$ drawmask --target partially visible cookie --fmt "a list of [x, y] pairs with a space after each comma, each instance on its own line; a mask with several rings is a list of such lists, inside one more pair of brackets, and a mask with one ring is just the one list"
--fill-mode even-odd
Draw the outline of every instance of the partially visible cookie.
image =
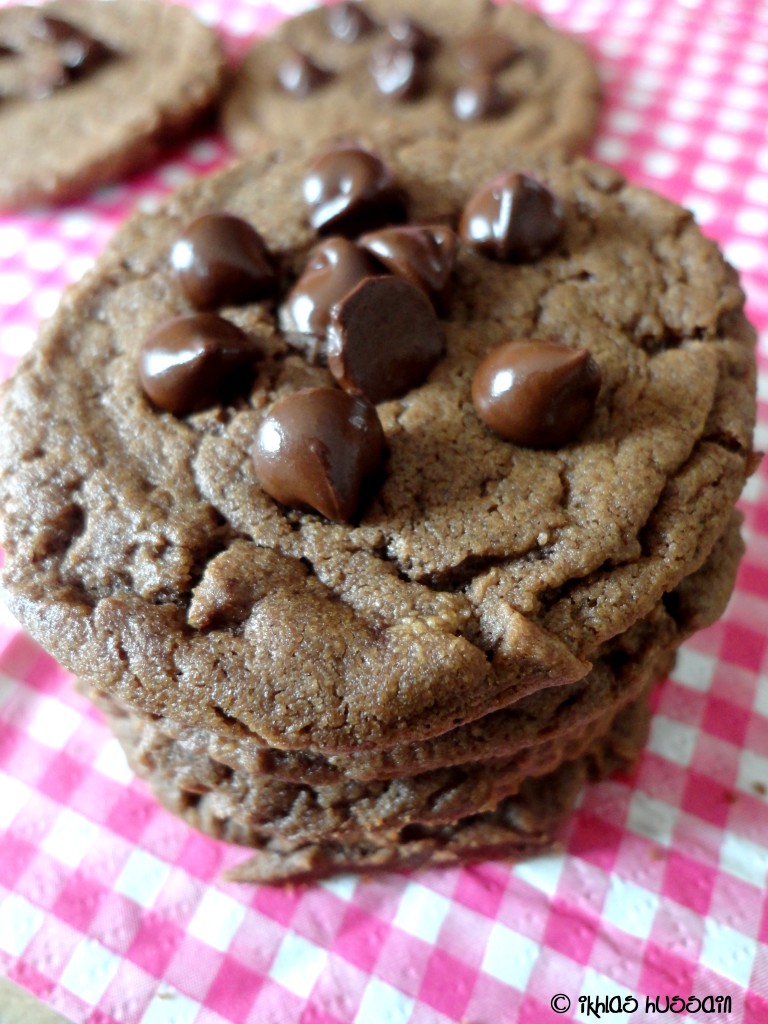
[[318, 8], [283, 23], [272, 36], [257, 42], [243, 60], [223, 109], [223, 130], [238, 151], [247, 152], [285, 138], [321, 139], [353, 131], [396, 128], [422, 135], [435, 131], [459, 133], [470, 147], [520, 145], [576, 152], [585, 146], [593, 133], [599, 108], [600, 82], [589, 55], [577, 40], [552, 28], [535, 14], [513, 3], [495, 7], [484, 0], [431, 0], [417, 4], [403, 0], [368, 0]]
[[0, 133], [4, 141], [0, 155], [0, 209], [20, 208], [39, 202], [70, 200], [100, 184], [116, 180], [150, 160], [160, 148], [192, 127], [217, 99], [223, 83], [224, 61], [218, 37], [183, 6], [146, 0], [55, 0], [40, 7], [16, 5], [0, 10]]

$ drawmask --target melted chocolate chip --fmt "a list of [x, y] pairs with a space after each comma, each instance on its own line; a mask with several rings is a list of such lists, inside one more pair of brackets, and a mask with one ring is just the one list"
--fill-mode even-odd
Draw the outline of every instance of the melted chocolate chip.
[[330, 238], [316, 247], [310, 255], [304, 270], [278, 313], [281, 328], [291, 343], [306, 350], [309, 356], [315, 356], [318, 342], [324, 340], [330, 319], [331, 308], [360, 281], [376, 272], [375, 263], [364, 249], [344, 238]]
[[332, 79], [334, 74], [327, 69], [320, 66], [307, 55], [298, 50], [290, 50], [277, 67], [276, 76], [278, 82], [284, 91], [299, 98], [305, 98]]
[[429, 57], [438, 46], [437, 38], [416, 21], [404, 16], [391, 19], [387, 24], [387, 29], [389, 34], [396, 43], [413, 51], [418, 57], [423, 58]]
[[255, 301], [272, 293], [276, 289], [277, 280], [266, 246], [258, 232], [247, 222], [232, 214], [205, 214], [194, 220], [172, 247], [170, 261], [181, 289], [194, 308], [203, 310]]
[[256, 474], [265, 492], [282, 504], [301, 509], [314, 509], [331, 520], [350, 521], [357, 514], [367, 486], [381, 465], [385, 451], [384, 433], [375, 408], [366, 399], [350, 395], [336, 388], [308, 388], [289, 395], [277, 401], [260, 425], [252, 453]]
[[139, 378], [145, 394], [159, 408], [180, 416], [212, 406], [225, 399], [233, 388], [251, 378], [246, 371], [255, 360], [256, 350], [246, 334], [234, 324], [212, 313], [200, 313], [195, 315], [178, 317], [162, 324], [151, 333], [142, 347], [139, 360]]
[[532, 340], [508, 343], [490, 351], [477, 368], [472, 384], [472, 397], [477, 413], [484, 423], [500, 436], [521, 445], [537, 448], [551, 448], [566, 444], [576, 436], [592, 417], [601, 383], [600, 367], [586, 349], [576, 350], [558, 343]]
[[402, 221], [406, 216], [404, 196], [387, 165], [376, 155], [359, 147], [348, 146], [331, 149], [314, 160], [303, 183], [303, 193], [310, 210], [309, 219], [313, 228], [320, 232], [355, 236], [367, 230]]
[[114, 51], [104, 43], [62, 18], [48, 14], [42, 14], [34, 29], [34, 33], [38, 38], [50, 41], [55, 44], [58, 56], [70, 80], [76, 80], [89, 74], [114, 55]]
[[520, 46], [510, 37], [502, 33], [494, 32], [480, 32], [464, 39], [457, 48], [457, 56], [459, 64], [463, 71], [468, 74], [485, 73], [494, 74], [510, 66], [522, 53]]
[[416, 51], [396, 42], [386, 42], [379, 45], [371, 52], [369, 66], [371, 74], [379, 93], [391, 99], [402, 101], [409, 101], [417, 98], [423, 94], [426, 84], [426, 74], [424, 65]]
[[410, 282], [398, 277], [378, 276], [365, 279], [341, 300], [332, 311], [328, 332], [327, 353], [329, 368], [344, 389], [364, 396], [376, 403], [399, 397], [422, 382], [443, 354], [445, 343], [442, 328], [429, 301], [422, 290]]
[[510, 109], [511, 103], [509, 96], [502, 90], [496, 78], [492, 74], [478, 73], [461, 85], [454, 93], [452, 108], [457, 120], [466, 121], [487, 120], [505, 113]]
[[369, 233], [359, 239], [358, 244], [370, 252], [392, 273], [408, 280], [425, 291], [430, 298], [442, 307], [456, 258], [458, 238], [450, 228], [442, 225], [403, 225]]
[[375, 22], [358, 3], [345, 1], [327, 8], [327, 23], [330, 33], [336, 38], [345, 43], [354, 43], [377, 27]]
[[505, 173], [481, 188], [468, 202], [461, 217], [459, 232], [463, 241], [483, 254], [500, 260], [526, 262], [535, 260], [552, 248], [561, 237], [564, 226], [564, 215], [560, 202], [549, 189], [537, 181], [519, 173]]

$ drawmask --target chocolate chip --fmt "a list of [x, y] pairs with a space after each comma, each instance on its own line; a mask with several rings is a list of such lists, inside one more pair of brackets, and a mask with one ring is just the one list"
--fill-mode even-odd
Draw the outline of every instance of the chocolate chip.
[[290, 342], [305, 350], [310, 357], [316, 356], [319, 343], [325, 339], [332, 307], [348, 292], [364, 278], [376, 273], [376, 264], [366, 251], [352, 241], [336, 237], [322, 242], [311, 252], [304, 271], [287, 297], [279, 312], [280, 327]]
[[139, 361], [140, 382], [147, 397], [158, 407], [180, 416], [212, 406], [224, 400], [234, 388], [251, 378], [246, 371], [256, 357], [256, 349], [246, 334], [234, 324], [211, 312], [175, 318], [162, 324], [151, 333], [142, 346]]
[[511, 105], [510, 97], [502, 90], [495, 76], [479, 72], [461, 86], [454, 92], [452, 110], [457, 119], [465, 121], [487, 120], [507, 112]]
[[416, 21], [403, 15], [392, 19], [387, 22], [387, 29], [389, 34], [395, 42], [411, 50], [420, 58], [427, 58], [434, 52], [438, 45], [437, 38]]
[[310, 209], [309, 219], [312, 227], [322, 233], [334, 233], [351, 236], [392, 223], [401, 222], [405, 217], [405, 198], [387, 165], [376, 155], [366, 150], [351, 146], [342, 146], [327, 151], [312, 162], [303, 184], [303, 195]]
[[559, 200], [543, 184], [520, 173], [504, 173], [482, 188], [468, 201], [461, 218], [459, 232], [463, 241], [483, 254], [500, 260], [526, 262], [535, 260], [552, 248], [561, 237], [564, 226], [564, 214]]
[[480, 32], [464, 39], [457, 48], [457, 56], [460, 67], [466, 74], [485, 73], [494, 74], [510, 66], [524, 52], [515, 40], [505, 34], [496, 32]]
[[333, 77], [333, 73], [327, 69], [320, 66], [307, 55], [298, 50], [290, 50], [279, 64], [276, 73], [277, 81], [284, 91], [299, 98], [304, 98], [324, 85]]
[[430, 298], [442, 308], [455, 262], [458, 243], [457, 235], [448, 227], [441, 225], [405, 225], [383, 229], [363, 235], [357, 243], [370, 252], [390, 272], [406, 279], [424, 290]]
[[600, 367], [586, 349], [573, 349], [560, 343], [532, 340], [506, 343], [490, 351], [477, 368], [472, 384], [472, 398], [479, 417], [498, 435], [517, 444], [537, 448], [551, 448], [566, 444], [576, 436], [592, 417], [601, 383]]
[[376, 47], [370, 54], [369, 68], [373, 79], [379, 92], [388, 98], [400, 101], [409, 101], [417, 98], [423, 94], [426, 84], [426, 72], [422, 60], [414, 50], [395, 42], [385, 42]]
[[85, 77], [114, 55], [114, 51], [104, 43], [78, 27], [59, 17], [48, 14], [42, 14], [33, 31], [38, 38], [48, 40], [55, 43], [59, 58], [66, 69], [70, 80]]
[[345, 390], [364, 395], [375, 403], [399, 397], [422, 382], [443, 354], [445, 341], [442, 329], [431, 304], [422, 290], [409, 281], [397, 277], [377, 276], [363, 280], [333, 308], [328, 329], [327, 350], [328, 367]]
[[376, 23], [357, 2], [341, 2], [328, 8], [326, 17], [328, 29], [334, 37], [343, 42], [352, 44], [376, 28]]
[[385, 450], [384, 432], [375, 409], [369, 401], [334, 388], [307, 388], [289, 395], [277, 401], [260, 425], [252, 452], [257, 477], [266, 493], [284, 505], [301, 509], [314, 509], [331, 520], [350, 521], [358, 513], [366, 489], [382, 463]]
[[8, 57], [15, 56], [19, 53], [17, 50], [3, 43], [0, 43], [0, 59]]
[[203, 310], [255, 301], [272, 293], [276, 287], [276, 277], [265, 243], [257, 231], [245, 220], [230, 214], [213, 213], [203, 215], [192, 221], [172, 247], [170, 261], [182, 291], [194, 308]]

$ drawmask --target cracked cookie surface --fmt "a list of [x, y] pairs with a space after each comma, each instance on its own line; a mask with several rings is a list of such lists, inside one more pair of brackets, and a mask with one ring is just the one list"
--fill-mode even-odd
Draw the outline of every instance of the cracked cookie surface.
[[[169, 270], [169, 250], [192, 217], [222, 209], [250, 221], [264, 238], [288, 289], [317, 238], [307, 225], [300, 187], [312, 152], [303, 148], [265, 155], [185, 189], [157, 213], [137, 216], [118, 233], [91, 274], [66, 294], [59, 311], [3, 396], [0, 484], [7, 558], [2, 580], [9, 602], [30, 631], [70, 670], [131, 708], [278, 748], [319, 752], [379, 751], [434, 737], [508, 706], [523, 696], [584, 678], [601, 644], [626, 631], [702, 565], [725, 531], [753, 457], [754, 343], [736, 274], [683, 210], [593, 163], [508, 155], [508, 163], [544, 182], [563, 202], [566, 229], [558, 246], [533, 264], [498, 264], [460, 245], [450, 302], [443, 316], [446, 354], [421, 386], [378, 407], [389, 449], [384, 484], [355, 524], [332, 523], [313, 513], [287, 510], [263, 493], [248, 453], [271, 401], [300, 387], [333, 383], [327, 368], [307, 362], [281, 336], [270, 300], [223, 311], [260, 345], [251, 391], [228, 404], [181, 418], [152, 409], [137, 383], [139, 346], [159, 321], [188, 311]], [[531, 335], [590, 349], [604, 380], [593, 418], [577, 440], [553, 452], [520, 448], [493, 435], [475, 415], [469, 390], [473, 369], [490, 347]], [[375, 144], [409, 198], [410, 222], [455, 224], [470, 194], [498, 169], [498, 153], [469, 153], [448, 139], [392, 140]]]

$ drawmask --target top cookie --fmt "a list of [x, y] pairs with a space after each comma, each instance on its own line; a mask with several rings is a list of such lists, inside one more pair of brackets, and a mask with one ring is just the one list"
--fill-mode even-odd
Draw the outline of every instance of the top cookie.
[[416, 4], [402, 0], [368, 0], [318, 8], [281, 24], [273, 35], [256, 43], [245, 58], [222, 110], [224, 131], [238, 151], [245, 153], [286, 138], [318, 140], [357, 131], [410, 130], [415, 136], [436, 131], [460, 134], [470, 146], [522, 145], [574, 152], [585, 146], [593, 134], [599, 107], [599, 79], [588, 55], [577, 39], [551, 29], [540, 17], [514, 4], [495, 6], [484, 0], [430, 0]]
[[20, 208], [37, 202], [70, 200], [103, 183], [118, 179], [154, 157], [159, 149], [192, 126], [218, 97], [223, 81], [223, 56], [217, 36], [183, 6], [146, 0], [56, 0], [41, 7], [13, 6], [0, 10], [0, 132], [4, 142], [0, 156], [0, 208]]
[[[439, 735], [539, 689], [584, 678], [600, 646], [642, 618], [704, 562], [726, 530], [753, 456], [755, 348], [736, 275], [686, 211], [597, 165], [505, 153], [513, 167], [496, 179], [500, 156], [432, 138], [402, 143], [393, 137], [374, 154], [348, 148], [318, 155], [301, 148], [259, 157], [185, 188], [156, 214], [140, 214], [118, 232], [92, 272], [65, 295], [59, 311], [4, 392], [0, 436], [0, 503], [6, 560], [1, 580], [10, 605], [34, 636], [70, 670], [135, 709], [236, 738], [251, 735], [272, 746], [331, 753], [385, 749]], [[539, 386], [520, 392], [526, 414], [543, 428], [520, 441], [499, 434], [520, 426], [480, 410], [490, 391], [480, 369], [513, 342], [495, 394], [509, 386], [531, 339], [537, 342], [550, 409], [538, 407]], [[368, 360], [359, 339], [381, 337], [394, 324], [395, 373], [378, 350]], [[416, 369], [403, 356], [400, 340], [418, 325]], [[356, 487], [355, 474], [368, 479], [354, 511], [336, 499]], [[300, 410], [284, 403], [315, 386], [327, 389]], [[376, 208], [387, 221], [408, 219], [394, 235], [373, 225]], [[548, 361], [553, 344], [573, 357], [553, 369]], [[356, 392], [379, 392], [382, 377], [389, 393], [374, 405]], [[229, 368], [237, 370], [234, 389], [219, 389]], [[548, 417], [568, 427], [553, 438]], [[587, 416], [569, 417], [586, 396]], [[440, 311], [430, 319], [426, 290]], [[342, 301], [332, 300], [342, 273]]]

